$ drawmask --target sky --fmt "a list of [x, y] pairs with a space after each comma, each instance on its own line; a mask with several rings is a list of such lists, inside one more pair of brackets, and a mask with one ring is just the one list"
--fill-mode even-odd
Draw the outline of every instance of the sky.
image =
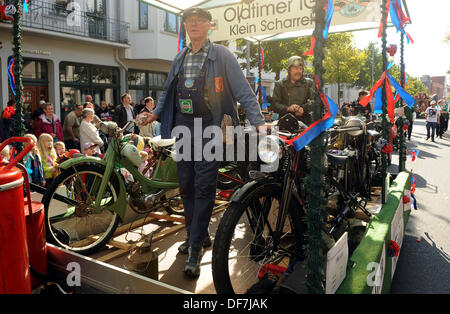
[[[444, 43], [445, 36], [450, 33], [450, 0], [406, 0], [412, 23], [406, 26], [406, 31], [410, 34], [415, 43], [407, 44], [405, 38], [405, 52], [404, 50], [406, 72], [413, 77], [421, 77], [422, 75], [441, 76], [447, 76], [450, 84], [450, 76], [446, 74], [450, 67], [450, 43]], [[378, 38], [378, 29], [375, 30], [361, 31], [354, 32], [356, 46], [361, 49], [366, 47], [371, 41], [377, 43], [381, 50], [381, 38]], [[387, 34], [387, 45], [396, 44], [398, 49], [395, 59], [396, 64], [400, 64], [400, 33], [397, 33], [395, 27], [389, 27]]]

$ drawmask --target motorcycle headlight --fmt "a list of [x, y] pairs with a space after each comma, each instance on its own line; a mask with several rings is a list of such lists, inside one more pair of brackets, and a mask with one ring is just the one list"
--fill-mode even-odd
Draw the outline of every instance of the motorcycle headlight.
[[261, 161], [267, 164], [271, 164], [276, 162], [281, 156], [282, 148], [282, 143], [278, 137], [273, 135], [269, 135], [260, 140], [258, 144], [258, 154]]

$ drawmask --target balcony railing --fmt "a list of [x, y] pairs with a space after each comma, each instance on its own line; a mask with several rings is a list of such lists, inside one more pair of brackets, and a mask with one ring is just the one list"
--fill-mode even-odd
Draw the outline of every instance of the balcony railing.
[[103, 40], [119, 43], [128, 43], [129, 23], [97, 14], [80, 10], [79, 3], [72, 4], [68, 1], [64, 2], [33, 0], [29, 6], [29, 12], [22, 15], [22, 26], [32, 28], [59, 32], [77, 36]]

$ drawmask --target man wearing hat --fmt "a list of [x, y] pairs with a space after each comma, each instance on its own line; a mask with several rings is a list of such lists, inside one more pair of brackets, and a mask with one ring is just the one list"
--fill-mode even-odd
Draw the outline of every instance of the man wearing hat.
[[276, 82], [275, 85], [273, 94], [271, 107], [275, 112], [279, 113], [280, 117], [287, 113], [293, 113], [300, 120], [308, 125], [312, 123], [311, 118], [312, 107], [307, 101], [313, 99], [313, 80], [304, 77], [304, 61], [302, 57], [298, 56], [293, 56], [288, 59], [287, 66], [288, 75], [287, 77]]
[[203, 148], [212, 138], [194, 137], [194, 122], [197, 132], [201, 121], [201, 132], [207, 127], [212, 126], [220, 128], [224, 114], [231, 116], [235, 126], [239, 125], [237, 109], [237, 102], [239, 102], [251, 124], [261, 130], [265, 122], [255, 95], [244, 75], [235, 57], [226, 47], [212, 43], [208, 38], [208, 33], [211, 27], [211, 13], [198, 7], [185, 10], [182, 17], [185, 28], [190, 40], [190, 44], [177, 54], [172, 64], [163, 92], [153, 113], [148, 115], [147, 119], [143, 124], [149, 123], [157, 119], [161, 121], [161, 138], [171, 138], [174, 127], [187, 129], [189, 132], [173, 135], [177, 137], [177, 153], [179, 157], [180, 142], [183, 150], [191, 148], [191, 157], [177, 162], [180, 187], [180, 194], [183, 200], [185, 215], [187, 239], [179, 248], [180, 253], [189, 254], [183, 270], [188, 276], [195, 277], [199, 275], [202, 252], [202, 248], [211, 245], [208, 228], [216, 196], [216, 182], [220, 161], [215, 160], [211, 161], [205, 159], [204, 154], [193, 156], [197, 147]]

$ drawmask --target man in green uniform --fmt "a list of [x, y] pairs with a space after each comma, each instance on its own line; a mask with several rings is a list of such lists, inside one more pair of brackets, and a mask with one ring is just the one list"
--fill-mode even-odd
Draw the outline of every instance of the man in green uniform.
[[407, 104], [405, 107], [404, 105], [404, 113], [407, 120], [409, 120], [408, 131], [407, 136], [408, 140], [411, 140], [412, 129], [413, 127], [414, 119], [413, 114], [414, 116], [414, 107], [410, 108]]
[[293, 56], [288, 59], [287, 65], [288, 75], [287, 77], [276, 82], [272, 98], [271, 108], [274, 112], [279, 113], [280, 117], [287, 113], [292, 113], [301, 121], [308, 125], [312, 123], [311, 116], [312, 112], [313, 88], [314, 81], [303, 76], [304, 70], [304, 60], [299, 56]]

